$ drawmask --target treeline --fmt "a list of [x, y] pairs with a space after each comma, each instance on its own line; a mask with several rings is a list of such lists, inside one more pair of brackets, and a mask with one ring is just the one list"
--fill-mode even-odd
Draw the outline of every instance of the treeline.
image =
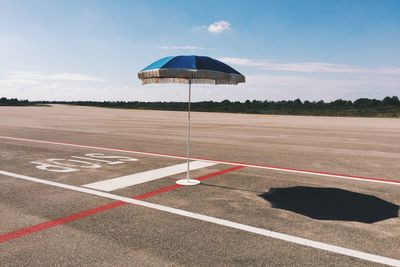
[[[217, 112], [242, 113], [261, 114], [301, 115], [330, 116], [354, 116], [377, 117], [400, 117], [400, 99], [396, 96], [391, 97], [386, 97], [382, 100], [363, 98], [358, 99], [354, 101], [339, 99], [331, 102], [317, 101], [301, 101], [300, 99], [285, 101], [270, 101], [248, 100], [244, 102], [224, 100], [220, 102], [208, 101], [196, 102], [191, 104], [192, 111]], [[76, 102], [51, 102], [53, 103], [115, 108], [140, 109], [166, 110], [187, 111], [187, 102], [143, 102], [135, 101], [131, 102], [119, 101], [106, 101], [102, 102], [86, 101], [78, 101]]]
[[[244, 102], [224, 100], [220, 102], [208, 101], [196, 102], [191, 104], [192, 111], [217, 112], [242, 113], [261, 114], [298, 115], [329, 116], [352, 116], [375, 117], [400, 117], [400, 99], [396, 96], [391, 97], [386, 97], [382, 100], [363, 98], [358, 99], [354, 101], [339, 99], [331, 102], [317, 101], [301, 101], [300, 99], [285, 101], [270, 101], [248, 100]], [[101, 102], [95, 101], [41, 101], [39, 102], [28, 102], [32, 104], [63, 104], [102, 107], [115, 108], [138, 109], [166, 110], [183, 111], [187, 110], [187, 102], [144, 102], [134, 101], [130, 102], [122, 101], [105, 101]], [[0, 101], [0, 106], [2, 101], [3, 97]]]
[[29, 100], [19, 100], [15, 98], [8, 99], [4, 97], [0, 98], [0, 106], [25, 106], [34, 105], [33, 103], [28, 101]]

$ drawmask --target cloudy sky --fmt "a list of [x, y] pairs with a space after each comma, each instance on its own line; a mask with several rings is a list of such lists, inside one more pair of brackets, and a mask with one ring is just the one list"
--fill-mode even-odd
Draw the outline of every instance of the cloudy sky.
[[246, 76], [248, 83], [235, 86], [216, 86], [196, 85], [193, 89], [193, 101], [226, 99], [237, 100], [256, 99], [260, 100], [305, 99], [311, 100], [356, 99], [362, 97], [381, 98], [388, 95], [400, 95], [400, 0], [343, 0], [327, 1], [323, 0], [229, 1], [206, 0], [198, 1], [181, 0], [167, 1], [90, 1], [50, 1], [38, 0], [34, 1], [0, 0], [0, 96], [37, 100], [100, 100], [185, 101], [187, 97], [186, 85], [150, 85], [142, 86], [137, 78], [137, 71], [163, 56], [186, 54], [208, 55], [227, 63]]

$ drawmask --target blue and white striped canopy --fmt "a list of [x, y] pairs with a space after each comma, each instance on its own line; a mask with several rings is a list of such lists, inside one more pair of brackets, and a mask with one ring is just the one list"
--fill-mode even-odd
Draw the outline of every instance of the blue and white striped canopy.
[[156, 83], [189, 83], [222, 84], [236, 84], [245, 82], [245, 76], [224, 63], [215, 59], [204, 56], [186, 55], [184, 56], [172, 56], [163, 58], [149, 65], [138, 73], [138, 78], [141, 79], [143, 84]]

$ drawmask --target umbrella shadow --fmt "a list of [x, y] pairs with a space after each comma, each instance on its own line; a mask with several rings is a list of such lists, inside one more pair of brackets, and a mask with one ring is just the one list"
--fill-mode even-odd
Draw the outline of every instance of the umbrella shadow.
[[355, 221], [365, 223], [373, 223], [391, 218], [395, 218], [399, 216], [399, 206], [395, 204], [371, 195], [363, 194], [336, 188], [323, 188], [315, 187], [295, 186], [297, 187], [279, 188], [271, 188], [269, 191], [259, 195], [261, 197], [270, 202], [274, 208], [286, 210], [307, 216], [314, 219], [323, 220]]

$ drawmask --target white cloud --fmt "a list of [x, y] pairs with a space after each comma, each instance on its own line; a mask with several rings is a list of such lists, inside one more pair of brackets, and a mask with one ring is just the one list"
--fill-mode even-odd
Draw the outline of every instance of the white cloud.
[[231, 24], [228, 22], [223, 20], [212, 23], [207, 27], [209, 28], [207, 28], [210, 33], [221, 33], [223, 32], [231, 29], [230, 26]]
[[194, 26], [192, 29], [196, 32], [197, 31], [204, 31], [206, 30], [211, 33], [217, 34], [221, 33], [225, 31], [231, 30], [231, 25], [229, 22], [222, 20], [213, 23], [209, 25]]
[[189, 50], [193, 51], [197, 50], [201, 50], [205, 49], [203, 47], [193, 46], [187, 45], [189, 46], [156, 46], [159, 48], [165, 50]]
[[87, 100], [87, 94], [91, 94], [93, 98], [99, 96], [96, 92], [98, 88], [104, 87], [103, 83], [106, 80], [88, 75], [73, 73], [54, 73], [52, 74], [40, 72], [24, 71], [15, 71], [13, 72], [8, 72], [1, 76], [0, 77], [0, 96], [11, 97], [34, 100], [59, 100], [75, 98], [79, 99], [79, 96], [83, 96]]
[[[293, 73], [261, 72], [258, 74], [246, 74], [246, 83], [235, 86], [218, 86], [197, 84], [192, 87], [193, 91], [192, 96], [194, 101], [212, 100], [217, 101], [228, 99], [232, 101], [252, 99], [265, 100], [285, 100], [299, 98], [303, 100], [318, 100], [322, 99], [327, 101], [340, 98], [353, 100], [362, 97], [376, 98], [380, 99], [388, 95], [398, 95], [400, 76], [394, 75], [368, 74], [351, 74], [323, 73], [313, 74], [302, 72]], [[98, 82], [102, 79], [84, 75], [78, 76], [62, 74], [49, 74], [34, 72], [12, 72], [0, 78], [0, 96], [34, 100], [84, 100], [115, 101], [119, 100], [132, 101], [136, 100], [143, 101], [187, 101], [187, 85], [173, 84], [140, 85], [140, 81], [133, 77], [127, 81], [119, 80]]]
[[[386, 96], [390, 95], [398, 95], [398, 90], [400, 83], [400, 77], [389, 75], [345, 75], [341, 76], [328, 74], [315, 76], [287, 74], [268, 74], [246, 75], [246, 83], [242, 83], [237, 86], [225, 85], [217, 85], [219, 86], [197, 84], [192, 87], [192, 98], [194, 102], [207, 100], [220, 101], [227, 99], [234, 101], [244, 101], [248, 99], [269, 100], [287, 100], [299, 98], [303, 100], [322, 100], [329, 101], [341, 98], [354, 100], [358, 98], [365, 97], [381, 99]], [[132, 86], [132, 92], [134, 100], [147, 101], [187, 101], [187, 85], [175, 84], [155, 84], [157, 85]]]
[[0, 80], [4, 82], [6, 80], [10, 82], [25, 83], [36, 83], [44, 81], [77, 81], [96, 82], [100, 82], [104, 81], [103, 79], [87, 75], [82, 74], [70, 73], [64, 73], [52, 74], [40, 72], [30, 71], [15, 71], [13, 72], [9, 72], [5, 75], [5, 79]]
[[276, 100], [293, 99], [298, 98], [312, 100], [334, 100], [339, 98], [346, 99], [356, 99], [362, 97], [376, 98], [380, 99], [385, 96], [398, 94], [398, 87], [400, 84], [400, 77], [389, 75], [354, 75], [341, 77], [326, 75], [319, 77], [288, 75], [246, 75], [247, 83], [243, 85], [242, 89], [246, 90], [249, 99], [267, 99]]
[[193, 31], [200, 31], [208, 29], [207, 28], [207, 26], [206, 25], [203, 25], [199, 26], [193, 26]]
[[338, 73], [361, 74], [379, 74], [396, 75], [400, 75], [400, 68], [369, 68], [357, 67], [349, 65], [338, 64], [318, 62], [311, 62], [289, 63], [283, 63], [274, 61], [262, 60], [256, 60], [244, 58], [225, 57], [218, 59], [228, 64], [251, 67], [264, 70], [283, 71], [297, 72], [320, 73]]

